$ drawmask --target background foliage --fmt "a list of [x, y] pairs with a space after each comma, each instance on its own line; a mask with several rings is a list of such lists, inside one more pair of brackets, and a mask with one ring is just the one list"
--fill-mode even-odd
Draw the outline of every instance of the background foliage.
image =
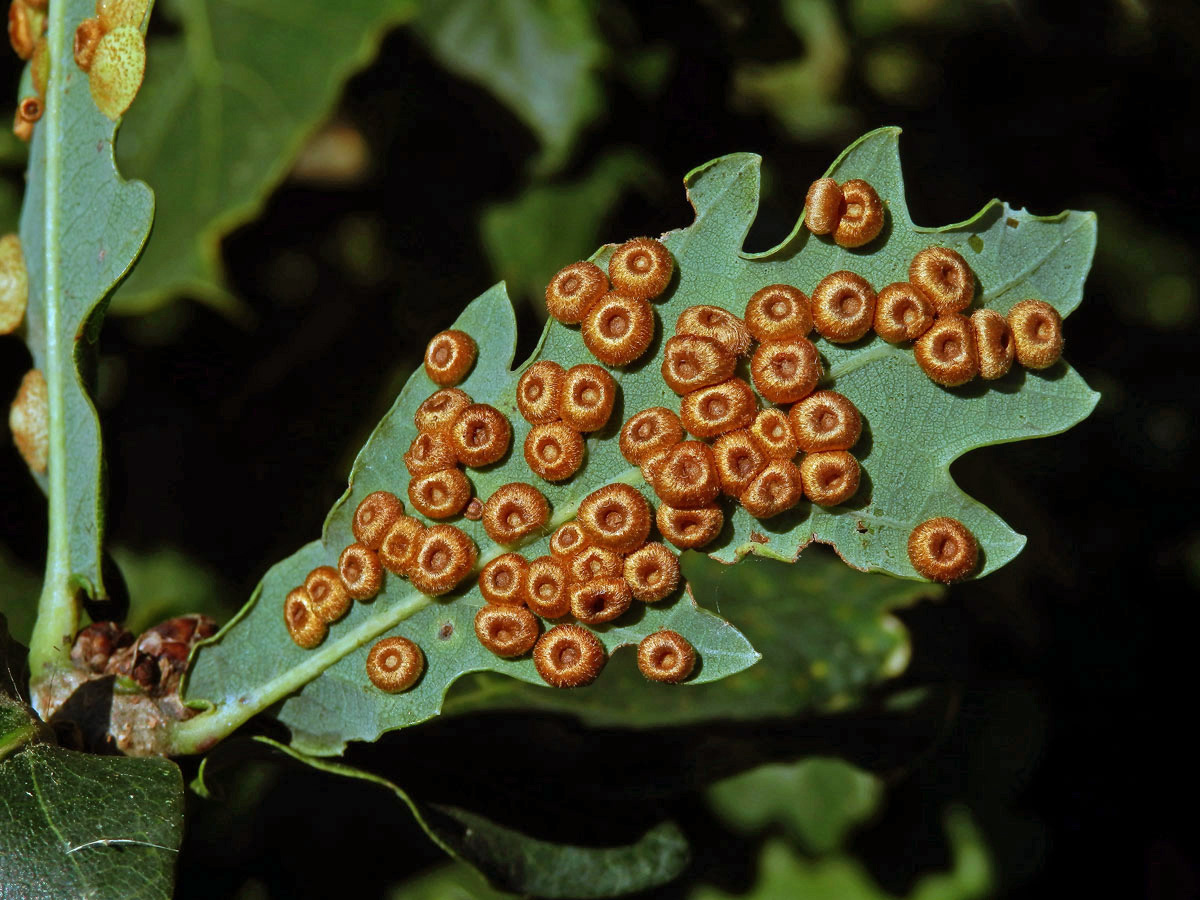
[[[913, 663], [897, 687], [938, 687], [892, 699], [917, 711], [905, 733], [883, 708], [796, 719], [792, 710], [749, 728], [628, 731], [599, 716], [590, 726], [554, 713], [467, 715], [475, 686], [461, 685], [462, 714], [354, 750], [350, 760], [411, 789], [417, 801], [462, 802], [513, 827], [561, 829], [540, 806], [514, 803], [530, 772], [500, 784], [475, 749], [486, 739], [493, 759], [525, 759], [530, 746], [558, 746], [563, 796], [592, 810], [589, 838], [618, 845], [667, 816], [683, 824], [694, 858], [674, 897], [728, 896], [843, 878], [840, 896], [970, 896], [983, 865], [1009, 896], [1043, 896], [1054, 884], [1127, 896], [1188, 897], [1199, 880], [1181, 836], [1190, 763], [1172, 733], [1177, 661], [1188, 658], [1200, 561], [1200, 537], [1188, 505], [1159, 499], [1186, 484], [1195, 447], [1194, 346], [1197, 316], [1195, 126], [1187, 116], [1161, 117], [1147, 98], [1193, 94], [1200, 23], [1183, 5], [1122, 0], [1076, 9], [991, 3], [787, 0], [767, 5], [711, 0], [668, 12], [639, 4], [509, 1], [481, 25], [478, 4], [351, 4], [364, 23], [321, 97], [306, 96], [277, 139], [239, 150], [258, 177], [230, 163], [218, 174], [246, 180], [240, 214], [219, 212], [189, 237], [156, 228], [149, 247], [165, 259], [203, 259], [216, 287], [164, 282], [145, 288], [147, 314], [109, 323], [102, 340], [96, 390], [109, 445], [111, 529], [140, 622], [201, 607], [227, 618], [270, 564], [311, 538], [340, 491], [353, 454], [419, 358], [425, 339], [498, 276], [519, 296], [522, 341], [537, 335], [537, 288], [553, 270], [604, 241], [671, 228], [689, 219], [676, 178], [694, 164], [735, 149], [763, 153], [766, 196], [747, 248], [767, 249], [790, 229], [808, 183], [855, 134], [882, 123], [900, 124], [913, 219], [930, 224], [965, 219], [994, 194], [1041, 215], [1067, 208], [1098, 210], [1101, 243], [1083, 307], [1069, 320], [1067, 358], [1104, 397], [1094, 417], [1064, 437], [976, 451], [954, 465], [955, 478], [1031, 539], [1018, 561], [986, 580], [896, 614], [913, 634]], [[443, 859], [388, 792], [266, 756], [231, 769], [207, 801], [188, 795], [191, 820], [179, 860], [179, 896], [318, 897], [353, 874], [362, 896], [455, 896], [436, 879], [483, 898], [479, 882], [442, 869], [404, 881]], [[787, 819], [732, 822], [687, 772], [716, 749], [734, 772], [826, 752], [880, 771], [886, 788], [876, 806], [836, 843], [812, 843]], [[5, 611], [36, 587], [46, 533], [42, 499], [8, 442], [0, 451]], [[179, 45], [199, 72], [201, 50], [240, 38], [230, 3], [160, 2], [149, 61]], [[170, 195], [188, 198], [187, 171], [138, 171], [137, 103], [122, 136], [126, 175], [152, 178], [162, 216]], [[602, 797], [580, 792], [569, 773], [608, 752], [639, 761]], [[536, 57], [553, 63], [579, 103], [514, 100]], [[0, 216], [14, 217], [23, 149], [0, 139]], [[264, 98], [261, 78], [232, 68], [256, 124], [288, 98]], [[12, 393], [29, 360], [11, 340], [0, 351], [0, 382]], [[789, 591], [824, 561], [811, 551], [795, 572], [745, 570]], [[272, 57], [319, 53], [308, 33], [279, 30]], [[319, 141], [306, 139], [348, 77]], [[329, 866], [310, 866], [313, 845], [323, 847]]]

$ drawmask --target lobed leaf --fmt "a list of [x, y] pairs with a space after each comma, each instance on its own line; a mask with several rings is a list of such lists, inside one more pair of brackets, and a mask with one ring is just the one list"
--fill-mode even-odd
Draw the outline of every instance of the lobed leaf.
[[[368, 739], [438, 714], [447, 686], [466, 672], [489, 670], [537, 684], [530, 660], [500, 661], [481, 648], [471, 632], [472, 617], [483, 601], [475, 584], [439, 600], [422, 596], [401, 579], [388, 577], [377, 600], [357, 606], [316, 651], [299, 650], [282, 625], [282, 597], [316, 565], [333, 563], [351, 538], [350, 517], [363, 496], [381, 488], [403, 495], [408, 478], [401, 458], [415, 434], [411, 413], [435, 387], [423, 371], [415, 373], [358, 456], [347, 491], [328, 516], [322, 537], [269, 570], [249, 606], [196, 657], [186, 696], [212, 709], [179, 728], [180, 749], [204, 746], [267, 705], [283, 700], [275, 715], [292, 730], [294, 745], [313, 754], [339, 752], [345, 740]], [[658, 373], [663, 335], [683, 309], [703, 302], [741, 313], [749, 296], [768, 283], [786, 282], [809, 292], [826, 273], [851, 268], [878, 286], [905, 279], [912, 255], [935, 242], [959, 249], [979, 276], [982, 305], [1002, 312], [1027, 295], [1045, 299], [1067, 316], [1078, 303], [1095, 241], [1095, 216], [1074, 212], [1043, 220], [995, 201], [968, 222], [933, 230], [913, 225], [905, 205], [895, 129], [881, 129], [858, 140], [829, 170], [836, 179], [866, 178], [890, 209], [884, 236], [861, 250], [847, 251], [798, 227], [776, 249], [752, 255], [741, 250], [759, 201], [759, 158], [745, 153], [724, 157], [692, 171], [685, 181], [697, 216], [693, 224], [662, 237], [677, 262], [678, 277], [655, 305], [661, 323], [649, 355], [614, 375], [621, 390], [610, 425], [588, 438], [587, 462], [576, 476], [558, 486], [537, 482], [553, 508], [552, 527], [571, 518], [583, 497], [603, 484], [626, 482], [651, 495], [638, 470], [621, 458], [615, 437], [624, 419], [644, 407], [679, 404]], [[1013, 558], [1024, 541], [993, 513], [958, 489], [949, 475], [949, 463], [972, 447], [1061, 432], [1088, 415], [1097, 397], [1064, 361], [1041, 373], [1016, 371], [998, 382], [947, 390], [927, 379], [908, 348], [892, 346], [873, 336], [847, 346], [817, 341], [828, 374], [824, 382], [850, 397], [865, 417], [864, 438], [855, 449], [864, 471], [860, 493], [842, 508], [822, 509], [806, 503], [771, 520], [756, 521], [737, 505], [710, 551], [715, 559], [730, 563], [750, 553], [791, 562], [813, 540], [830, 543], [851, 566], [915, 578], [905, 547], [912, 527], [935, 514], [963, 520], [981, 542], [981, 575]], [[479, 358], [462, 389], [506, 413], [513, 425], [513, 451], [495, 466], [469, 473], [478, 497], [486, 498], [504, 482], [533, 480], [519, 451], [529, 427], [516, 411], [513, 312], [502, 285], [473, 301], [454, 325], [479, 341]], [[695, 645], [701, 664], [691, 685], [713, 681], [746, 669], [758, 656], [740, 632], [686, 597], [645, 607], [598, 631], [609, 652], [665, 627], [679, 631]], [[367, 646], [387, 632], [407, 635], [424, 648], [428, 663], [424, 678], [406, 694], [383, 695], [365, 677]], [[532, 359], [553, 359], [565, 365], [592, 361], [578, 330], [550, 322]], [[483, 562], [501, 553], [477, 522], [457, 521], [479, 544]], [[546, 552], [546, 535], [522, 548], [531, 557]], [[591, 687], [571, 696], [585, 705]], [[594, 256], [604, 265], [612, 246]]]
[[144, 183], [124, 181], [114, 164], [113, 143], [117, 125], [99, 111], [72, 56], [75, 25], [95, 12], [92, 0], [64, 0], [51, 10], [49, 34], [54, 62], [45, 99], [45, 113], [35, 128], [29, 154], [27, 186], [19, 229], [28, 273], [27, 340], [35, 366], [46, 377], [49, 408], [49, 471], [35, 476], [49, 496], [51, 531], [47, 580], [43, 601], [51, 604], [41, 611], [31, 650], [43, 657], [74, 630], [70, 594], [81, 589], [97, 599], [106, 595], [101, 575], [103, 532], [101, 435], [96, 410], [85, 386], [85, 373], [106, 307], [103, 301], [132, 265], [146, 240], [154, 211], [154, 195]]

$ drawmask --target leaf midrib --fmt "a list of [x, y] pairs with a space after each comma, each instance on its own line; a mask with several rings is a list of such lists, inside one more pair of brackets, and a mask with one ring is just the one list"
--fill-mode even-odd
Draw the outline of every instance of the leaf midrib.
[[[49, 526], [46, 573], [29, 650], [33, 677], [38, 678], [45, 666], [69, 666], [69, 642], [77, 624], [78, 612], [71, 588], [70, 524], [67, 482], [66, 378], [74, 373], [73, 355], [74, 340], [68, 348], [62, 344], [59, 236], [60, 232], [59, 209], [65, 139], [64, 130], [66, 63], [60, 59], [52, 62], [40, 135], [44, 154], [44, 207], [41, 215], [43, 275], [42, 296], [45, 319], [45, 351], [42, 373], [47, 385], [48, 423], [48, 514]], [[64, 3], [54, 3], [49, 8], [48, 42], [53, 60], [54, 50], [64, 44], [66, 8]]]
[[[435, 598], [413, 591], [402, 596], [389, 608], [381, 610], [338, 638], [314, 650], [300, 663], [238, 698], [226, 697], [214, 702], [208, 710], [173, 727], [171, 745], [172, 753], [191, 753], [203, 750], [212, 742], [228, 734], [257, 714], [304, 687], [351, 653], [435, 603]], [[583, 498], [579, 496], [570, 503], [556, 505], [554, 515], [543, 529], [514, 544], [501, 546], [491, 542], [486, 551], [481, 552], [472, 576], [493, 559], [541, 539], [548, 533], [574, 517]], [[640, 469], [632, 466], [608, 482], [634, 484], [642, 480]], [[255, 604], [262, 601], [261, 586], [254, 600]], [[219, 641], [223, 632], [213, 637], [210, 642]], [[234, 627], [241, 616], [225, 627]]]

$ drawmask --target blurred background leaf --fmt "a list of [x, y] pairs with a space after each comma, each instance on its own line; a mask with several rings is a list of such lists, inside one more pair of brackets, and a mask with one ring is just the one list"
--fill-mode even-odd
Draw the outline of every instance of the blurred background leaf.
[[112, 553], [124, 577], [132, 599], [129, 614], [123, 624], [135, 635], [164, 620], [192, 613], [207, 614], [222, 623], [236, 610], [237, 604], [228, 584], [213, 567], [172, 548], [161, 548], [140, 553], [123, 547], [115, 547]]
[[798, 59], [775, 63], [743, 63], [733, 70], [734, 103], [748, 109], [764, 109], [777, 119], [793, 138], [801, 140], [850, 131], [855, 127], [856, 113], [838, 101], [849, 62], [849, 49], [833, 0], [783, 0], [782, 8], [785, 21], [803, 44], [805, 54]]
[[[690, 900], [730, 900], [735, 896], [753, 900], [794, 900], [799, 897], [817, 900], [892, 900], [896, 895], [879, 887], [865, 868], [852, 858], [836, 857], [810, 861], [795, 852], [785, 842], [775, 841], [763, 847], [758, 880], [751, 892], [735, 894], [703, 887], [693, 893]], [[946, 815], [945, 828], [953, 857], [951, 871], [926, 874], [919, 879], [911, 892], [903, 895], [908, 900], [973, 900], [991, 895], [993, 885], [987, 853], [978, 831], [964, 810], [952, 810]]]
[[147, 77], [123, 126], [117, 157], [123, 172], [154, 185], [157, 201], [154, 233], [138, 265], [114, 298], [113, 313], [142, 314], [183, 293], [235, 315], [246, 311], [227, 286], [220, 257], [220, 239], [260, 212], [266, 197], [279, 183], [318, 124], [328, 115], [347, 78], [373, 58], [383, 31], [413, 15], [416, 0], [346, 0], [333, 13], [327, 4], [308, 0], [263, 0], [247, 5], [228, 0], [172, 0], [157, 5], [156, 15], [179, 26], [179, 34], [157, 36], [148, 43]]
[[[760, 859], [758, 881], [748, 890], [732, 893], [706, 886], [697, 887], [685, 896], [690, 900], [881, 900], [971, 900], [991, 896], [994, 885], [987, 852], [979, 832], [965, 811], [956, 808], [945, 816], [946, 837], [951, 846], [952, 869], [922, 875], [909, 894], [897, 895], [881, 888], [863, 866], [851, 857], [837, 856], [813, 860], [805, 858], [781, 840], [774, 840], [763, 847]], [[446, 864], [395, 887], [390, 897], [420, 900], [496, 900], [516, 895], [497, 892], [481, 884], [477, 875], [462, 865]]]
[[38, 598], [42, 583], [41, 574], [28, 566], [5, 546], [0, 543], [0, 615], [7, 619], [8, 633], [19, 642], [27, 646], [36, 616]]
[[513, 301], [532, 303], [544, 317], [544, 294], [546, 285], [561, 265], [558, 261], [588, 258], [610, 233], [606, 226], [623, 195], [630, 191], [646, 192], [660, 181], [649, 161], [635, 150], [621, 147], [604, 156], [585, 174], [577, 180], [547, 184], [534, 182], [509, 202], [494, 204], [483, 211], [480, 221], [481, 239], [493, 268], [499, 278], [506, 281]]
[[607, 59], [606, 47], [596, 30], [591, 3], [583, 0], [422, 0], [414, 28], [441, 64], [449, 70], [478, 82], [516, 113], [537, 136], [543, 148], [535, 167], [546, 173], [564, 164], [581, 129], [602, 112], [604, 98], [596, 70]]
[[885, 786], [879, 778], [837, 759], [812, 758], [793, 763], [768, 764], [714, 784], [708, 791], [708, 798], [718, 816], [742, 832], [757, 832], [779, 825], [793, 843], [811, 855], [827, 855], [842, 846], [851, 830], [878, 813]]

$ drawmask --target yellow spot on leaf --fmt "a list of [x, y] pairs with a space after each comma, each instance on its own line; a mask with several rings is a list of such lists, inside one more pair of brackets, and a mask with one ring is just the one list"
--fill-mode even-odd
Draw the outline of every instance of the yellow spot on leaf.
[[119, 119], [130, 106], [141, 85], [145, 67], [145, 50], [143, 36], [137, 27], [125, 25], [115, 28], [107, 33], [97, 44], [89, 73], [89, 83], [92, 96], [101, 112], [114, 121]]
[[97, 16], [106, 32], [123, 26], [140, 27], [145, 17], [149, 4], [149, 0], [97, 0], [95, 8]]
[[7, 234], [0, 238], [0, 334], [11, 334], [22, 322], [26, 309], [28, 297], [28, 279], [20, 239], [16, 234]]
[[32, 369], [24, 377], [10, 409], [9, 424], [16, 446], [29, 467], [35, 472], [46, 473], [48, 459], [48, 394], [46, 382], [40, 370]]
[[41, 37], [36, 42], [33, 52], [31, 64], [31, 80], [38, 95], [45, 97], [51, 64], [47, 38]]

